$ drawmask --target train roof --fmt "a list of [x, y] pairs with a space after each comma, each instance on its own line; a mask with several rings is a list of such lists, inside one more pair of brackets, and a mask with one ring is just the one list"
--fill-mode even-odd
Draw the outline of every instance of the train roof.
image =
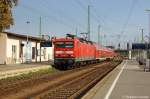
[[111, 51], [109, 52], [115, 51], [113, 49], [104, 47], [104, 46], [99, 45], [95, 42], [86, 40], [86, 39], [79, 37], [75, 36], [77, 35], [70, 34], [66, 34], [66, 37], [60, 38], [55, 38], [57, 37], [53, 38], [54, 43], [56, 40], [56, 42], [59, 41], [70, 41], [79, 40], [80, 42], [87, 43], [94, 45], [96, 46], [94, 47], [96, 47], [100, 50]]
[[55, 37], [51, 39], [55, 42], [56, 41], [68, 41], [79, 40], [80, 42], [84, 42], [92, 44], [96, 44], [96, 42], [86, 40], [86, 39], [80, 37], [76, 37], [76, 36], [71, 34], [67, 34], [67, 36], [62, 38], [57, 38]]
[[96, 42], [86, 40], [86, 39], [79, 37], [75, 36], [77, 35], [70, 34], [66, 34], [66, 37], [71, 37], [69, 38], [75, 39], [73, 38], [79, 39], [80, 42], [85, 42], [93, 44]]
[[100, 47], [102, 48], [99, 48], [99, 50], [109, 51], [110, 52], [115, 51], [113, 49], [104, 47]]

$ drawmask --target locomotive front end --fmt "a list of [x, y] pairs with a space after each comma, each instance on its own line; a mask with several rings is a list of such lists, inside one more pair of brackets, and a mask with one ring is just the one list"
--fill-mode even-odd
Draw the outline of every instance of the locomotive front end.
[[72, 39], [65, 38], [63, 39], [56, 39], [54, 43], [54, 63], [56, 68], [61, 69], [67, 69], [73, 65], [74, 63], [74, 40]]

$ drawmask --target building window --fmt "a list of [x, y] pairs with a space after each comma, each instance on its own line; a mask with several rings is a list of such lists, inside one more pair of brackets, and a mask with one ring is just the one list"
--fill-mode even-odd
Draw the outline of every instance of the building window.
[[32, 59], [35, 59], [36, 50], [35, 47], [32, 47]]

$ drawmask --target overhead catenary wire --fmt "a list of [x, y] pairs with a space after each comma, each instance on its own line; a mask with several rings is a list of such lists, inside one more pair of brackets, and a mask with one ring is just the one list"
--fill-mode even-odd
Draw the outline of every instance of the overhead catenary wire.
[[107, 26], [107, 24], [101, 16], [99, 16], [95, 8], [94, 7], [93, 5], [92, 7], [93, 11], [92, 9], [93, 15], [94, 18], [95, 16], [94, 20], [98, 22], [98, 24], [101, 24], [103, 28], [107, 30], [108, 31], [112, 32], [113, 29], [112, 28]]
[[[81, 23], [77, 21], [77, 18], [72, 18], [74, 17], [64, 15], [65, 10], [62, 8], [58, 10], [54, 12], [54, 11], [51, 13], [57, 13], [58, 16], [61, 17], [62, 20], [62, 17], [65, 21], [69, 21], [70, 23], [71, 24], [75, 24], [73, 25], [74, 27], [75, 30], [77, 26], [81, 28], [78, 28], [78, 29], [80, 32], [82, 28], [83, 31], [84, 28], [82, 24], [81, 26]], [[48, 6], [49, 2], [48, 1], [50, 0], [43, 0], [45, 1], [41, 0], [47, 7], [48, 9], [49, 5]], [[51, 9], [51, 11], [52, 11], [52, 10]]]
[[87, 11], [87, 7], [79, 0], [72, 0], [77, 4], [86, 12]]
[[129, 23], [129, 21], [132, 15], [134, 9], [138, 0], [132, 0], [131, 8], [130, 6], [129, 12], [127, 16], [127, 19], [126, 19], [124, 24], [123, 25], [121, 32], [121, 34], [124, 34], [125, 30], [127, 27]]
[[20, 6], [26, 9], [27, 9], [32, 12], [37, 14], [37, 15], [50, 19], [47, 21], [51, 21], [50, 20], [58, 23], [68, 28], [71, 28], [73, 31], [74, 27], [70, 25], [55, 17], [56, 16], [48, 15], [48, 14], [38, 10], [38, 9], [35, 8], [24, 4], [21, 4]]
[[[129, 25], [129, 21], [132, 15], [134, 9], [138, 0], [133, 0], [130, 9], [129, 9], [129, 12], [127, 16], [127, 19], [125, 20], [125, 23], [123, 24], [123, 27], [122, 26], [121, 33], [118, 34], [116, 34], [116, 37], [119, 39], [121, 38], [121, 35], [124, 35], [124, 33], [127, 27]], [[107, 16], [104, 17], [103, 19], [101, 16], [103, 16], [103, 15], [100, 16], [97, 12], [97, 11], [94, 6], [92, 7], [93, 11], [92, 12], [94, 12], [95, 18], [96, 21], [98, 21], [100, 23], [101, 22], [101, 24], [103, 23], [104, 25], [103, 28], [104, 28], [104, 26], [106, 27], [106, 23], [105, 20], [107, 18]], [[122, 23], [118, 21], [115, 21], [112, 19], [112, 20], [109, 20], [109, 22], [115, 23], [115, 24], [122, 25]], [[107, 27], [107, 29], [109, 28], [109, 30], [113, 30], [111, 28]], [[99, 20], [101, 20], [99, 21]], [[104, 19], [105, 18], [105, 19]], [[107, 19], [108, 20], [108, 19]], [[126, 36], [126, 35], [125, 36]]]
[[[76, 4], [80, 6], [84, 11], [84, 12], [88, 13], [87, 12], [88, 5], [90, 5], [90, 10], [91, 8], [91, 11], [93, 6], [90, 4], [87, 5], [87, 6], [82, 3], [81, 1], [77, 0], [73, 0]], [[90, 20], [94, 20], [93, 19], [97, 22], [98, 22], [98, 24], [102, 22], [97, 18], [97, 17], [92, 14], [93, 12], [92, 10], [90, 16], [91, 16]], [[91, 32], [95, 32], [91, 29], [90, 30]], [[92, 24], [91, 25], [92, 27]]]
[[[124, 35], [124, 33], [127, 27], [128, 27], [129, 21], [133, 13], [133, 12], [138, 0], [132, 0], [131, 6], [128, 13], [127, 17], [124, 24], [123, 25], [122, 30], [121, 28], [120, 35], [118, 37], [120, 44], [122, 42], [123, 43], [126, 41], [120, 41], [121, 35]], [[123, 40], [123, 39], [122, 38], [122, 40]]]
[[[93, 8], [92, 6], [93, 11], [98, 18], [101, 19], [101, 20], [104, 24], [104, 29], [107, 25], [108, 29], [107, 27], [106, 29], [112, 30], [112, 28], [108, 27], [106, 22], [104, 21], [106, 20], [110, 22], [108, 23], [112, 23], [117, 25], [120, 26], [124, 24], [126, 24], [121, 22], [119, 20], [113, 19], [111, 18], [110, 20], [108, 16], [107, 16], [103, 14], [105, 13], [101, 14], [98, 13], [96, 8], [95, 7], [94, 5]], [[135, 27], [135, 24], [129, 25], [131, 24], [127, 24], [129, 26], [131, 27], [129, 28], [134, 27]], [[91, 2], [98, 3], [94, 0]], [[137, 0], [134, 1], [138, 1], [136, 3], [139, 1]], [[134, 7], [136, 5], [135, 3]]]
[[[90, 5], [90, 8], [91, 8], [91, 14], [90, 14], [90, 19], [91, 21], [93, 20], [98, 23], [97, 24], [101, 24], [103, 28], [103, 30], [107, 31], [112, 32], [112, 28], [109, 27], [108, 26], [106, 27], [106, 22], [101, 17], [98, 16], [97, 13], [93, 10], [93, 7], [90, 1], [87, 6]], [[74, 0], [76, 2], [76, 4], [78, 4], [86, 12], [87, 11], [87, 7], [80, 0]], [[94, 32], [92, 28], [90, 30], [91, 33], [95, 33], [95, 31]], [[92, 23], [91, 26], [94, 26]], [[89, 28], [89, 25], [88, 25], [88, 28]], [[104, 24], [103, 26], [102, 23]], [[103, 22], [102, 22], [103, 21]], [[96, 30], [96, 29], [95, 29]], [[88, 31], [89, 31], [89, 30]]]
[[[93, 6], [92, 6], [91, 1], [87, 1], [90, 3], [88, 3], [91, 7], [90, 7], [92, 11], [91, 12], [91, 20], [93, 20], [97, 22], [97, 24], [101, 24], [104, 29], [108, 30], [106, 31], [111, 31], [112, 33], [112, 29], [110, 27], [106, 27], [106, 25], [102, 25], [103, 24], [101, 23], [106, 24], [104, 20], [102, 18], [98, 17], [98, 16], [94, 10], [93, 11]], [[87, 12], [87, 8], [86, 5], [85, 5], [79, 0], [72, 0], [83, 9], [81, 10], [84, 10], [84, 12]], [[92, 32], [93, 32], [92, 28], [91, 31]], [[93, 25], [92, 23], [91, 25]], [[87, 6], [88, 6], [88, 5], [87, 4]]]
[[[76, 25], [76, 26], [71, 25], [73, 24], [69, 24], [63, 20], [61, 19], [63, 18], [54, 17], [57, 15], [52, 15], [54, 14], [50, 15], [47, 13], [40, 11], [36, 8], [30, 7], [32, 10], [32, 12], [34, 12], [38, 14], [40, 14], [40, 13], [49, 19], [53, 19], [51, 20], [54, 21], [60, 24], [66, 26], [64, 27], [70, 28], [74, 30], [75, 30], [76, 27], [78, 27], [78, 32], [82, 26], [81, 27], [77, 21], [75, 21]], [[91, 13], [94, 13], [92, 15], [92, 19], [96, 20], [98, 23], [99, 24], [103, 24], [101, 23], [105, 24], [101, 26], [104, 28], [106, 28], [106, 30], [108, 30], [112, 31], [112, 29], [107, 26], [105, 21], [104, 18], [103, 18], [98, 14], [93, 6], [90, 8], [93, 9]], [[88, 8], [84, 5], [86, 4], [82, 4], [84, 3], [79, 0], [72, 0], [78, 3], [77, 4], [81, 6], [81, 9], [82, 7], [85, 11], [86, 13], [87, 9]], [[75, 20], [73, 18], [67, 17], [69, 20]], [[46, 4], [48, 3], [43, 3]], [[47, 4], [46, 6], [48, 6]], [[62, 12], [61, 10], [60, 12]], [[65, 17], [64, 19], [66, 19]]]

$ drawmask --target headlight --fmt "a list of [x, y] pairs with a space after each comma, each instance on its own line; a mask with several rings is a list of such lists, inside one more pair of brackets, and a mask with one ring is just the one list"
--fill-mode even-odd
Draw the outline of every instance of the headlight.
[[66, 54], [73, 54], [73, 51], [65, 51]]
[[65, 52], [63, 51], [55, 51], [56, 54], [63, 54]]

